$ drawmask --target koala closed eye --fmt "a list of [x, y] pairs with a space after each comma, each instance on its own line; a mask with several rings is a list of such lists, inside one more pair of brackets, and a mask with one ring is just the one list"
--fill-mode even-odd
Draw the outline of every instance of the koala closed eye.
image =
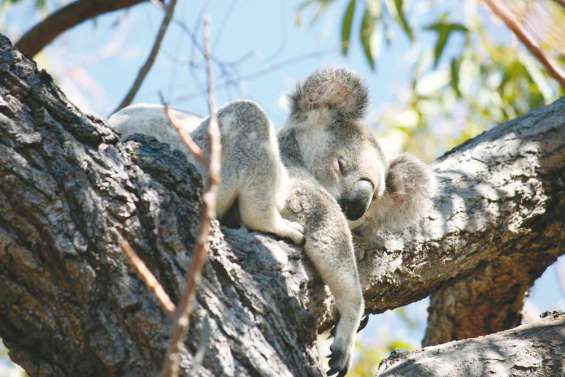
[[340, 177], [346, 176], [348, 172], [345, 161], [344, 161], [343, 157], [338, 157], [333, 159], [333, 164], [331, 165], [331, 169], [333, 173], [334, 173], [336, 177]]
[[341, 157], [337, 158], [338, 170], [343, 176], [346, 172], [346, 167], [344, 159]]

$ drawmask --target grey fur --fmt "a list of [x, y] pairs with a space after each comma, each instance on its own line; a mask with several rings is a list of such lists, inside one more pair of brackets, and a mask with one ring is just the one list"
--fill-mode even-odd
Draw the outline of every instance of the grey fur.
[[[304, 242], [304, 250], [333, 294], [340, 317], [335, 334], [330, 361], [331, 374], [344, 375], [350, 366], [356, 333], [364, 308], [351, 231], [365, 243], [371, 243], [375, 233], [399, 231], [406, 224], [414, 222], [421, 216], [432, 191], [433, 176], [423, 163], [408, 155], [399, 156], [389, 166], [378, 143], [366, 125], [361, 122], [367, 103], [367, 91], [357, 76], [345, 69], [328, 69], [313, 73], [292, 95], [292, 112], [284, 128], [275, 136], [274, 129], [260, 107], [251, 101], [238, 101], [227, 105], [218, 112], [223, 151], [218, 213], [223, 216], [237, 203], [242, 222], [250, 229], [272, 233], [299, 243]], [[135, 132], [149, 134], [184, 151], [184, 147], [168, 123], [162, 107], [144, 105], [124, 109], [110, 118], [109, 123], [121, 131], [124, 138]], [[195, 117], [185, 117], [182, 121], [197, 144], [207, 151], [207, 119], [194, 128]]]

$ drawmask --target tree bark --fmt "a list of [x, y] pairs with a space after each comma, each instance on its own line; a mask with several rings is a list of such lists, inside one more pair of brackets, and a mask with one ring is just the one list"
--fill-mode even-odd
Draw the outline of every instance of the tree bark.
[[[200, 206], [200, 178], [181, 153], [148, 137], [138, 137], [124, 144], [103, 121], [86, 115], [69, 103], [47, 73], [38, 71], [33, 63], [12, 48], [7, 38], [0, 38], [0, 296], [0, 333], [15, 360], [33, 376], [149, 376], [158, 373], [166, 348], [171, 325], [165, 313], [127, 265], [119, 247], [115, 231], [121, 232], [159, 278], [173, 300], [177, 300], [182, 287], [184, 271], [191, 257]], [[565, 104], [564, 100], [497, 127], [440, 158], [434, 166], [444, 187], [433, 210], [422, 225], [386, 242], [386, 247], [361, 249], [360, 270], [368, 312], [376, 313], [415, 301], [502, 258], [517, 261], [526, 253], [536, 253], [540, 259], [551, 261], [563, 252], [564, 194]], [[331, 327], [335, 318], [329, 294], [302, 251], [281, 240], [240, 229], [221, 228], [214, 221], [208, 262], [205, 268], [181, 365], [185, 374], [208, 376], [323, 376], [314, 342], [317, 332]], [[193, 355], [205, 349], [201, 366]]]
[[423, 346], [435, 345], [455, 340], [470, 338], [497, 332], [515, 327], [521, 324], [524, 300], [529, 289], [535, 281], [553, 261], [552, 257], [535, 253], [525, 253], [519, 257], [509, 258], [503, 256], [473, 273], [468, 277], [456, 282], [452, 285], [441, 288], [432, 293], [428, 313], [428, 320], [426, 332], [423, 342]]
[[532, 325], [524, 325], [513, 329], [483, 337], [452, 342], [436, 346], [431, 346], [414, 352], [400, 353], [394, 353], [380, 364], [378, 377], [402, 377], [413, 376], [424, 377], [460, 377], [507, 376], [522, 377], [565, 376], [565, 360], [563, 351], [565, 347], [565, 315], [556, 315], [551, 318]]
[[[565, 168], [565, 97], [546, 108], [535, 110], [525, 116], [498, 126], [456, 148], [438, 159], [434, 165], [441, 184], [441, 192], [435, 200], [435, 208], [417, 229], [406, 231], [403, 236], [386, 240], [386, 248], [366, 250], [360, 266], [368, 309], [373, 312], [379, 312], [402, 305], [424, 297], [431, 292], [483, 268], [503, 256], [518, 261], [526, 254], [536, 254], [547, 265], [564, 252], [565, 194], [564, 186]], [[505, 263], [503, 267], [520, 268], [519, 263]]]

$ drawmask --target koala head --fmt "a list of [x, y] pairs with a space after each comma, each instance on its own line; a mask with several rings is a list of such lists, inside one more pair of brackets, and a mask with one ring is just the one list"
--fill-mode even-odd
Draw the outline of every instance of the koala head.
[[[326, 69], [314, 73], [301, 84], [291, 96], [291, 114], [281, 134], [292, 135], [297, 147], [293, 153], [299, 154], [298, 160], [335, 198], [353, 227], [361, 221], [375, 197], [382, 195], [385, 188], [386, 162], [381, 149], [371, 132], [361, 119], [365, 114], [368, 100], [367, 90], [355, 74], [345, 69]], [[280, 149], [285, 149], [284, 138]]]

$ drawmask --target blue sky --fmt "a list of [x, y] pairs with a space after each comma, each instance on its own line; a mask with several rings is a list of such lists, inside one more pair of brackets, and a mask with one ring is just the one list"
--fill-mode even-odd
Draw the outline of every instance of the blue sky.
[[[301, 27], [297, 27], [295, 19], [298, 1], [265, 0], [246, 0], [186, 1], [180, 0], [175, 18], [194, 31], [203, 12], [209, 16], [213, 54], [223, 67], [229, 69], [229, 62], [239, 61], [237, 71], [243, 78], [266, 70], [264, 74], [218, 90], [218, 104], [242, 97], [256, 100], [264, 107], [276, 125], [282, 125], [287, 113], [282, 106], [284, 95], [294, 87], [296, 80], [305, 77], [318, 67], [332, 65], [347, 66], [354, 69], [367, 79], [371, 94], [371, 110], [394, 99], [399, 89], [408, 84], [404, 78], [408, 75], [411, 55], [407, 38], [400, 36], [392, 49], [387, 49], [378, 62], [378, 72], [372, 72], [363, 57], [355, 34], [349, 58], [340, 56], [338, 34], [343, 6], [331, 7], [314, 27], [309, 24], [313, 11], [305, 13]], [[133, 81], [134, 76], [149, 50], [162, 16], [161, 10], [150, 3], [132, 8], [125, 17], [123, 12], [99, 18], [96, 23], [88, 22], [66, 34], [50, 46], [44, 56], [45, 66], [65, 85], [65, 76], [69, 74], [79, 76], [83, 69], [96, 84], [94, 99], [85, 89], [80, 94], [92, 100], [80, 99], [81, 104], [100, 116], [105, 116], [112, 111]], [[135, 102], [158, 102], [159, 91], [177, 107], [205, 115], [206, 107], [203, 95], [197, 95], [203, 90], [204, 78], [199, 67], [195, 81], [188, 67], [192, 49], [189, 34], [179, 26], [173, 24], [167, 36], [161, 53]], [[36, 21], [29, 6], [17, 6], [5, 19], [11, 36], [17, 36]], [[220, 65], [215, 65], [216, 81], [223, 81], [220, 76]], [[85, 85], [89, 86], [88, 79], [84, 76]], [[200, 41], [201, 35], [198, 31], [196, 36]]]
[[[214, 66], [217, 82], [224, 82], [228, 77], [221, 77], [221, 69], [229, 70], [234, 78], [248, 78], [228, 86], [223, 86], [216, 91], [219, 105], [238, 98], [248, 98], [259, 102], [277, 126], [282, 125], [286, 117], [285, 96], [295, 85], [297, 80], [305, 77], [320, 66], [349, 66], [365, 78], [371, 93], [370, 113], [372, 117], [402, 95], [409, 84], [407, 78], [420, 46], [411, 44], [399, 30], [392, 28], [396, 42], [390, 47], [384, 47], [377, 62], [377, 72], [370, 71], [361, 51], [355, 34], [349, 57], [343, 58], [339, 52], [339, 31], [344, 1], [333, 7], [313, 26], [308, 25], [313, 12], [304, 14], [300, 28], [296, 23], [296, 10], [301, 1], [269, 0], [196, 0], [186, 1], [180, 0], [175, 17], [194, 33], [202, 13], [210, 17], [213, 54], [219, 63]], [[96, 22], [88, 22], [64, 35], [49, 47], [38, 59], [47, 70], [54, 75], [71, 100], [85, 110], [104, 117], [112, 111], [127, 91], [150, 48], [162, 16], [162, 11], [150, 3], [122, 12], [99, 18]], [[167, 36], [160, 55], [142, 88], [135, 102], [159, 103], [159, 92], [176, 107], [205, 115], [207, 111], [205, 95], [201, 93], [204, 87], [202, 59], [194, 49], [188, 33], [177, 25], [173, 24]], [[371, 321], [369, 328], [363, 332], [362, 339], [367, 343], [377, 342], [385, 333], [392, 337], [400, 336], [418, 345], [425, 327], [426, 305], [424, 300], [410, 306], [407, 312], [420, 323], [416, 331], [408, 330], [397, 316], [386, 313]], [[565, 303], [558, 285], [555, 270], [550, 268], [531, 291], [529, 302], [540, 310], [565, 308]], [[28, 0], [5, 13], [2, 24], [9, 37], [16, 38], [37, 20]], [[188, 63], [194, 55], [199, 67], [190, 70]], [[430, 43], [431, 35], [420, 38], [420, 43]], [[418, 22], [422, 25], [426, 20], [425, 14]], [[54, 10], [56, 2], [48, 2]], [[200, 41], [200, 33], [196, 30], [196, 37]], [[457, 48], [453, 41], [449, 48]]]

